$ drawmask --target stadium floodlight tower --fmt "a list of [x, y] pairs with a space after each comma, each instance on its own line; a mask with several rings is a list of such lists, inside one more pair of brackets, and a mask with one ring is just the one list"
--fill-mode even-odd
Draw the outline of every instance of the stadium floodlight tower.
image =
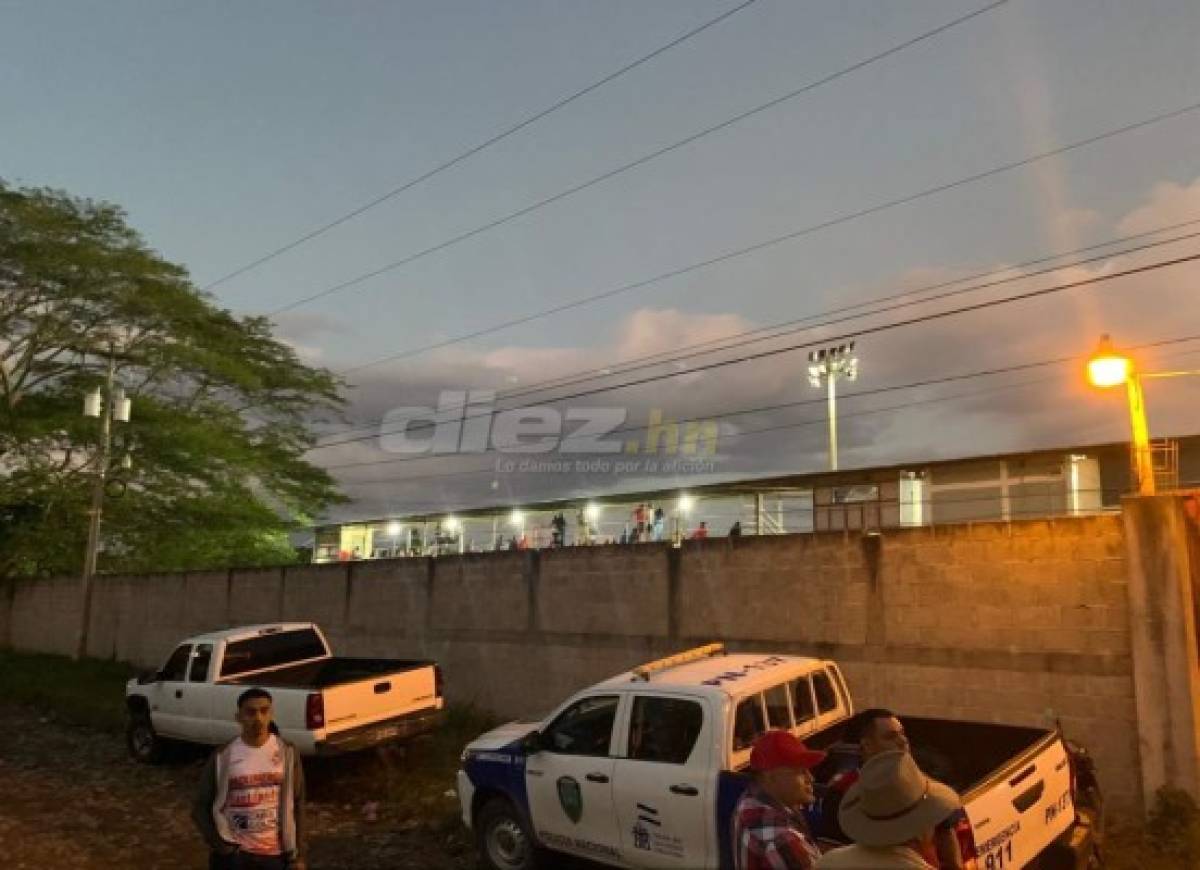
[[839, 379], [853, 382], [858, 376], [858, 360], [854, 353], [855, 343], [851, 342], [810, 352], [809, 357], [809, 382], [815, 388], [827, 387], [829, 430], [829, 458], [830, 470], [834, 471], [838, 469], [837, 420], [836, 413], [836, 384]]

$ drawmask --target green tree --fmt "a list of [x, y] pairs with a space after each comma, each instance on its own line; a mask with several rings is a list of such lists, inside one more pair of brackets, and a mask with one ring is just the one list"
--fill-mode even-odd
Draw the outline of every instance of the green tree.
[[168, 570], [229, 565], [280, 564], [294, 558], [288, 534], [341, 498], [330, 476], [303, 458], [314, 440], [312, 424], [341, 416], [341, 382], [329, 371], [303, 365], [289, 346], [274, 338], [267, 318], [234, 316], [192, 285], [185, 271], [148, 248], [117, 207], [46, 189], [15, 188], [0, 181], [0, 577], [74, 572], [81, 569], [90, 486], [98, 460], [98, 421], [81, 416], [82, 397], [102, 383], [110, 357], [115, 360], [117, 380], [134, 402], [133, 422], [114, 427], [113, 477], [105, 507], [100, 570]]

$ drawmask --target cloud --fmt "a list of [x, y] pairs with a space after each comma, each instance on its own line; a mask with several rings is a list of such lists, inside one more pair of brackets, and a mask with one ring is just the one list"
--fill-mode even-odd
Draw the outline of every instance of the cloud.
[[[396, 368], [362, 371], [351, 391], [352, 417], [363, 427], [349, 434], [363, 439], [312, 454], [322, 466], [401, 458], [381, 452], [376, 422], [398, 406], [435, 406], [444, 390], [496, 389], [496, 409], [548, 403], [550, 398], [673, 369], [665, 365], [623, 374], [620, 368], [646, 356], [672, 354], [694, 344], [716, 340], [754, 328], [754, 324], [737, 315], [690, 314], [673, 309], [642, 309], [629, 313], [615, 328], [613, 341], [586, 348], [526, 348], [515, 346], [482, 352], [463, 347], [445, 348]], [[357, 516], [390, 505], [394, 511], [418, 498], [425, 504], [450, 506], [510, 499], [549, 498], [574, 491], [595, 492], [599, 481], [584, 474], [577, 482], [565, 475], [462, 474], [495, 465], [495, 454], [484, 457], [453, 456], [398, 462], [336, 472], [357, 502], [340, 513]], [[730, 409], [732, 403], [770, 396], [784, 379], [798, 390], [804, 388], [791, 371], [783, 380], [743, 366], [710, 375], [701, 373], [659, 381], [639, 389], [607, 392], [569, 402], [571, 406], [620, 408], [625, 414], [623, 427], [645, 425], [655, 408], [669, 419], [691, 418]], [[519, 394], [544, 381], [593, 371], [607, 366], [615, 373], [610, 377], [549, 391]], [[620, 487], [630, 482], [610, 475], [604, 483]], [[330, 429], [325, 440], [338, 440], [337, 431]], [[644, 433], [634, 432], [620, 437], [636, 437]]]
[[279, 337], [282, 342], [292, 348], [301, 361], [311, 365], [320, 365], [324, 358], [324, 349], [319, 345], [301, 344], [289, 339], [285, 337]]
[[1200, 218], [1200, 176], [1189, 184], [1183, 185], [1173, 182], [1163, 182], [1154, 186], [1146, 203], [1127, 214], [1118, 223], [1118, 229], [1121, 235], [1147, 232], [1165, 224], [1173, 224]]
[[332, 337], [343, 337], [353, 333], [351, 326], [340, 318], [330, 314], [299, 311], [290, 311], [274, 315], [272, 319], [276, 338], [291, 347], [302, 360], [310, 364], [320, 364], [326, 357], [325, 349], [321, 342]]
[[1103, 217], [1099, 211], [1085, 208], [1075, 209], [1067, 208], [1057, 211], [1051, 220], [1051, 237], [1071, 239], [1078, 238], [1100, 226], [1103, 222]]
[[616, 339], [607, 344], [585, 348], [552, 347], [548, 348], [503, 347], [483, 354], [476, 362], [488, 369], [503, 372], [508, 383], [533, 383], [586, 370], [615, 369], [643, 358], [674, 353], [684, 348], [721, 340], [753, 328], [754, 324], [735, 314], [691, 314], [674, 309], [641, 308], [624, 317], [615, 330]]
[[[1200, 267], [1184, 267], [1076, 289], [1047, 299], [1007, 305], [860, 338], [861, 375], [858, 383], [841, 385], [840, 440], [842, 467], [872, 466], [1122, 439], [1126, 424], [1122, 405], [1084, 386], [1080, 362], [917, 389], [862, 396], [894, 385], [1089, 353], [1102, 330], [1114, 331], [1125, 346], [1184, 334]], [[827, 446], [824, 395], [808, 386], [802, 351], [721, 370], [660, 381], [632, 391], [617, 391], [574, 401], [578, 405], [622, 405], [630, 425], [644, 425], [654, 407], [677, 420], [784, 403], [811, 403], [758, 414], [723, 418], [715, 471], [695, 475], [529, 474], [494, 472], [495, 455], [468, 459], [457, 457], [373, 467], [344, 474], [349, 492], [372, 500], [353, 506], [353, 516], [369, 515], [368, 505], [387, 513], [421, 504], [433, 509], [550, 499], [657, 486], [695, 485], [715, 478], [819, 471], [825, 467]], [[522, 372], [524, 382], [565, 374], [618, 358], [623, 340], [643, 354], [682, 346], [680, 335], [711, 335], [703, 330], [690, 333], [686, 314], [640, 311], [628, 316], [614, 345], [586, 350], [511, 348], [477, 358], [460, 351], [457, 361], [409, 371], [402, 382], [382, 377], [372, 385], [376, 408], [435, 403], [439, 389], [503, 383], [507, 373]], [[1150, 254], [1068, 269], [966, 298], [990, 298], [1105, 275], [1151, 259]], [[1152, 415], [1158, 434], [1179, 434], [1192, 423], [1188, 403], [1167, 391], [1152, 397]], [[356, 457], [386, 458], [375, 446], [356, 445]], [[657, 324], [661, 342], [651, 342], [646, 324]], [[909, 311], [941, 310], [948, 302]], [[780, 339], [754, 348], [782, 345]], [[358, 490], [351, 481], [369, 481]]]
[[[392, 408], [407, 405], [434, 405], [441, 390], [494, 389], [498, 394], [498, 404], [508, 407], [515, 403], [537, 404], [557, 395], [584, 391], [638, 377], [679, 368], [664, 364], [623, 374], [626, 369], [644, 357], [671, 356], [692, 345], [717, 340], [752, 329], [754, 324], [737, 315], [688, 314], [674, 309], [641, 309], [631, 312], [616, 327], [613, 341], [582, 348], [509, 346], [481, 352], [464, 346], [449, 347], [392, 368], [376, 368], [354, 374], [353, 400], [356, 419], [377, 419]], [[640, 406], [663, 394], [663, 390], [695, 384], [699, 376], [692, 375], [659, 382], [635, 396], [631, 391], [604, 393], [580, 403], [607, 406], [631, 401]], [[563, 380], [575, 381], [584, 376], [605, 372], [610, 375], [552, 390], [536, 389], [543, 382]], [[505, 400], [505, 393], [522, 394]], [[710, 354], [699, 360], [714, 359]]]
[[[1200, 265], [1188, 264], [858, 338], [861, 378], [840, 385], [839, 436], [842, 467], [865, 467], [1122, 440], [1128, 434], [1122, 398], [1086, 387], [1081, 361], [910, 390], [870, 394], [900, 384], [1089, 353], [1104, 331], [1125, 347], [1200, 332], [1200, 312], [1194, 289], [1200, 281]], [[821, 471], [828, 461], [824, 395], [808, 386], [804, 350], [571, 401], [573, 405], [624, 407], [629, 425], [644, 425], [653, 408], [678, 421], [740, 409], [794, 403], [792, 407], [721, 419], [721, 439], [714, 471], [691, 473], [522, 474], [495, 471], [495, 454], [469, 458], [454, 456], [337, 472], [356, 501], [342, 515], [362, 517], [426, 508], [433, 510], [593, 495], [624, 490], [694, 485], [716, 478]], [[504, 347], [483, 351], [457, 345], [405, 363], [397, 369], [364, 371], [352, 394], [357, 419], [375, 420], [397, 405], [433, 405], [443, 389], [493, 388], [499, 392], [498, 407], [545, 402], [545, 392], [505, 401], [504, 392], [608, 365], [610, 379], [577, 384], [550, 395], [582, 390], [634, 377], [619, 372], [623, 363], [748, 331], [757, 325], [734, 313], [701, 314], [649, 306], [628, 313], [605, 340], [586, 347]], [[1055, 285], [1088, 280], [1183, 253], [1173, 246], [1026, 278], [961, 296], [750, 345], [737, 353], [777, 348], [807, 340], [817, 345], [867, 326]], [[1126, 235], [1200, 215], [1200, 179], [1190, 185], [1159, 184], [1134, 208], [1111, 221]], [[1154, 384], [1148, 391], [1152, 429], [1158, 436], [1192, 433], [1197, 384], [1181, 380]], [[949, 291], [969, 284], [951, 284], [981, 272], [1006, 269], [1006, 263], [975, 263], [955, 270], [931, 263], [845, 298], [846, 302], [944, 283]], [[371, 439], [323, 453], [323, 463], [388, 458]], [[1102, 232], [1104, 219], [1088, 209], [1065, 210], [1057, 221], [1062, 230]], [[1176, 347], [1139, 355], [1146, 369], [1183, 365], [1161, 355], [1190, 349]], [[722, 358], [725, 353], [695, 356], [693, 364]], [[671, 370], [662, 365], [638, 372], [642, 376]]]
[[753, 325], [742, 317], [734, 314], [702, 315], [689, 314], [675, 309], [640, 309], [627, 318], [620, 332], [621, 337], [616, 346], [617, 359], [625, 360], [716, 340], [751, 329]]
[[271, 318], [277, 332], [296, 340], [302, 341], [329, 336], [346, 335], [353, 332], [351, 325], [340, 317], [331, 314], [293, 310], [276, 314]]

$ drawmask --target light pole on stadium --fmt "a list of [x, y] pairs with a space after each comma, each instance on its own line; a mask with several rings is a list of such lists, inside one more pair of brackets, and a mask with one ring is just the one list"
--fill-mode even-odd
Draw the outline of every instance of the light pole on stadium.
[[827, 387], [829, 428], [829, 456], [830, 470], [836, 471], [838, 467], [837, 423], [836, 414], [836, 383], [840, 378], [851, 382], [856, 380], [858, 371], [858, 359], [854, 354], [855, 342], [814, 351], [809, 354], [809, 382], [815, 388]]

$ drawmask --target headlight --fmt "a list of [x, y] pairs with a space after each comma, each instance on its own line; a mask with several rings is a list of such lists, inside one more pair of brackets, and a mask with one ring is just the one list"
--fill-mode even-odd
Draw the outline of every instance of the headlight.
[[465, 764], [469, 759], [471, 755], [471, 752], [469, 748], [464, 748], [460, 755], [460, 764]]

